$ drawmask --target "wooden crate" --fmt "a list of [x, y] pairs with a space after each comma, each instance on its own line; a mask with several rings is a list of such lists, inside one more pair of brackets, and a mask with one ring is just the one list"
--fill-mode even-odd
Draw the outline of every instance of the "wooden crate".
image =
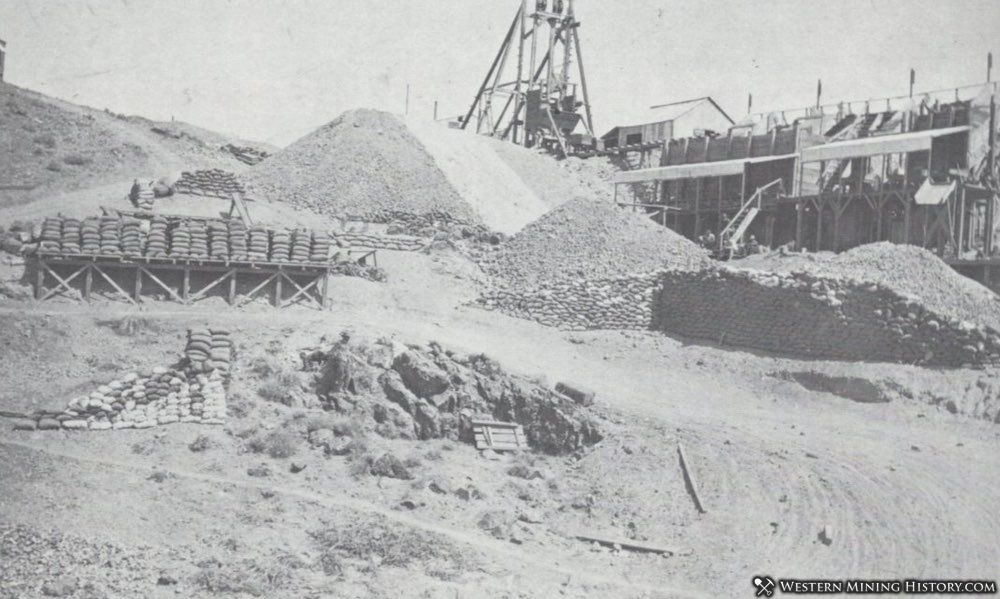
[[487, 449], [498, 451], [516, 451], [529, 448], [527, 443], [522, 426], [515, 423], [483, 420], [475, 420], [472, 422], [476, 448], [480, 450]]

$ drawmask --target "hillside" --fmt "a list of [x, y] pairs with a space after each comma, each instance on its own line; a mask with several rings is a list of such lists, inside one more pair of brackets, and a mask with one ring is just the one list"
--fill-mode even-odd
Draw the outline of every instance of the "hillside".
[[130, 117], [76, 105], [8, 84], [0, 86], [0, 206], [23, 202], [52, 193], [70, 191], [137, 177], [155, 177], [177, 170], [192, 168], [220, 168], [240, 170], [246, 167], [231, 154], [219, 148], [224, 144], [251, 145], [269, 151], [274, 149], [224, 136], [184, 123], [160, 123], [139, 117]]

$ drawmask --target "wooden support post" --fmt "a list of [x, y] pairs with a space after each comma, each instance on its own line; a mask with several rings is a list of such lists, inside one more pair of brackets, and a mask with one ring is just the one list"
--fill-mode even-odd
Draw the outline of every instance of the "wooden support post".
[[234, 269], [230, 274], [228, 297], [228, 302], [230, 306], [234, 305], [235, 301], [236, 289], [237, 277], [237, 273]]
[[39, 258], [36, 263], [37, 269], [35, 283], [35, 300], [42, 300], [44, 292], [45, 273], [46, 265], [44, 259]]
[[831, 239], [832, 244], [831, 249], [835, 252], [839, 250], [840, 243], [839, 232], [839, 225], [841, 209], [841, 204], [842, 198], [837, 198], [833, 204], [833, 223]]
[[84, 300], [89, 302], [90, 300], [93, 280], [92, 267], [91, 265], [87, 265], [86, 268], [83, 295]]
[[282, 283], [283, 273], [279, 272], [279, 276], [275, 277], [274, 295], [274, 299], [273, 303], [274, 307], [279, 308], [281, 307], [282, 297]]
[[137, 268], [135, 275], [134, 299], [138, 304], [141, 300], [142, 284], [142, 279], [143, 275], [142, 268]]
[[695, 203], [694, 206], [695, 210], [694, 229], [693, 236], [696, 240], [701, 233], [701, 213], [700, 209], [701, 205], [701, 199], [703, 188], [704, 178], [698, 178], [696, 185]]
[[329, 298], [328, 291], [330, 275], [329, 268], [323, 272], [322, 276], [321, 297], [321, 305], [324, 310], [328, 309], [329, 305]]
[[190, 266], [185, 265], [183, 269], [183, 277], [181, 291], [181, 302], [185, 304], [189, 303], [190, 285]]
[[814, 251], [821, 251], [823, 213], [824, 203], [821, 195], [816, 204], [817, 205], [816, 234], [816, 246]]
[[796, 251], [801, 251], [803, 242], [803, 224], [804, 204], [804, 200], [798, 199], [796, 202], [796, 228], [795, 232], [796, 238]]
[[904, 205], [904, 244], [910, 243], [911, 213], [911, 205], [907, 198], [908, 194], [908, 191], [904, 191], [903, 197]]

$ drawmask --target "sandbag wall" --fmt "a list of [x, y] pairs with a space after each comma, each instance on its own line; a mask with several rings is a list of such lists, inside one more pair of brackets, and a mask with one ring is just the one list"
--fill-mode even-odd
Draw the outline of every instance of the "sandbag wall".
[[849, 360], [921, 363], [936, 366], [984, 365], [1000, 363], [1000, 334], [993, 330], [947, 317], [925, 309], [917, 299], [905, 297], [877, 284], [820, 277], [804, 273], [787, 274], [720, 268], [700, 271], [667, 271], [662, 274], [662, 286], [655, 299], [655, 328], [674, 335], [728, 345], [803, 357]]
[[655, 275], [639, 275], [620, 279], [576, 280], [532, 288], [509, 288], [492, 290], [479, 299], [479, 303], [488, 309], [495, 309], [512, 316], [533, 320], [545, 325], [571, 330], [606, 329], [650, 329], [653, 322], [653, 303], [654, 293], [659, 281]]

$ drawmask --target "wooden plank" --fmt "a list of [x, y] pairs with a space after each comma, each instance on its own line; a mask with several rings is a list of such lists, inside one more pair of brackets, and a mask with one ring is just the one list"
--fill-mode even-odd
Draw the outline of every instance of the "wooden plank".
[[700, 513], [707, 513], [700, 499], [697, 482], [689, 468], [687, 460], [682, 443], [678, 443], [678, 451], [680, 463], [688, 490], [692, 496], [695, 506]]
[[600, 537], [587, 533], [571, 534], [575, 539], [591, 542], [595, 542], [601, 545], [609, 547], [615, 547], [635, 552], [673, 555], [684, 556], [693, 554], [693, 550], [689, 549], [682, 549], [673, 547], [648, 545], [629, 540], [621, 540], [612, 538]]

